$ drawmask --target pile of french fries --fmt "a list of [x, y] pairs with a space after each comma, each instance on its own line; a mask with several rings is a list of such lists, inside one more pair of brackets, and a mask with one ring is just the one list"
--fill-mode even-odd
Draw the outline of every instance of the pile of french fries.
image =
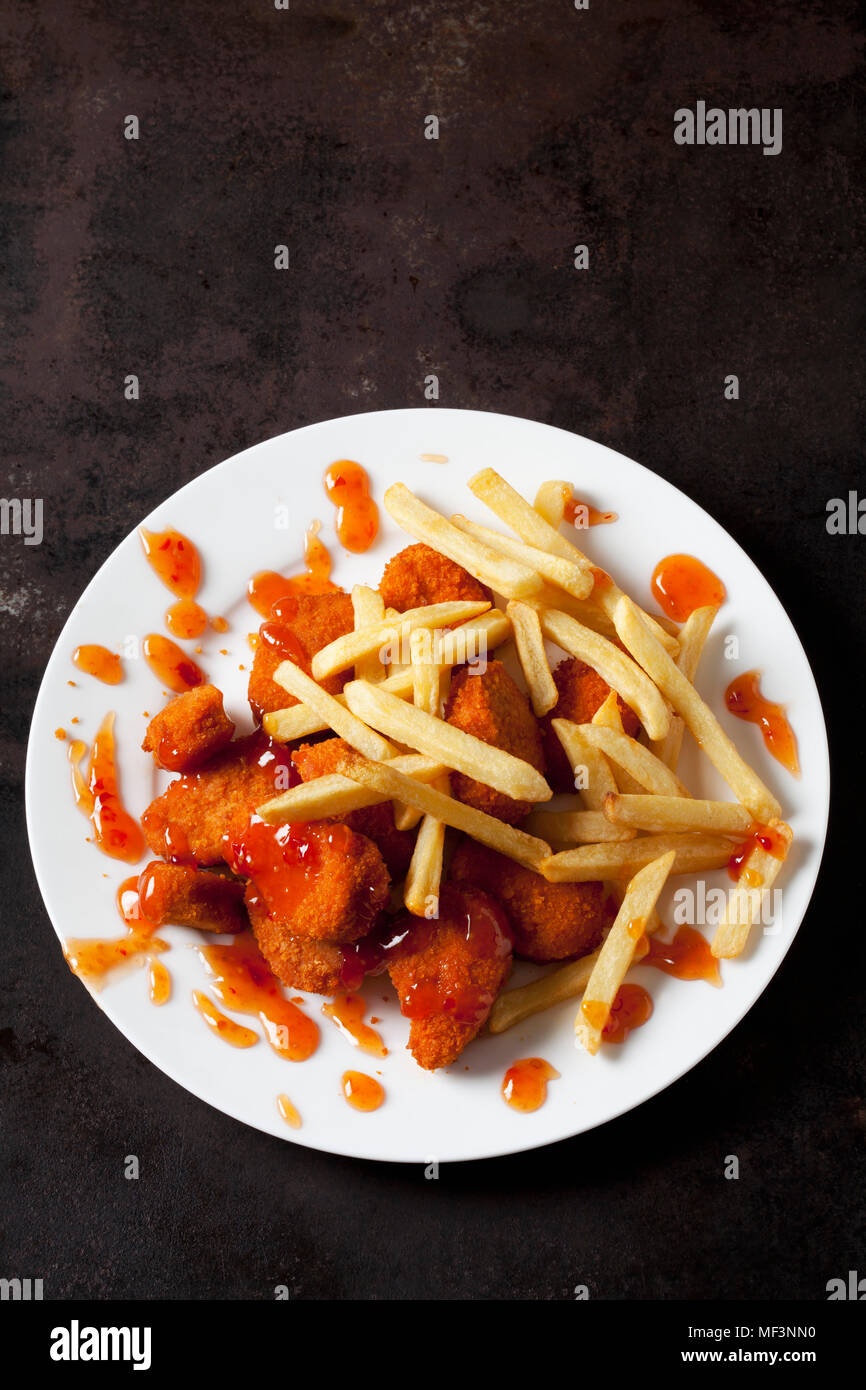
[[[541, 485], [533, 506], [490, 467], [470, 478], [469, 488], [513, 534], [440, 514], [398, 482], [385, 492], [385, 509], [408, 534], [460, 565], [505, 602], [504, 611], [485, 602], [443, 602], [398, 613], [386, 609], [379, 593], [360, 585], [353, 590], [354, 630], [320, 650], [312, 660], [312, 679], [289, 660], [279, 666], [273, 678], [299, 703], [264, 717], [265, 730], [286, 743], [330, 729], [350, 746], [334, 773], [290, 789], [257, 809], [264, 820], [275, 824], [342, 816], [363, 806], [391, 800], [399, 828], [420, 825], [403, 892], [406, 908], [418, 916], [436, 916], [448, 825], [554, 882], [606, 881], [621, 900], [616, 918], [598, 950], [497, 998], [488, 1024], [497, 1033], [564, 999], [581, 997], [575, 1024], [576, 1042], [597, 1053], [615, 997], [630, 968], [648, 952], [647, 936], [661, 926], [655, 907], [668, 876], [720, 869], [760, 826], [770, 826], [779, 854], [767, 851], [755, 837], [710, 947], [717, 959], [741, 954], [760, 909], [761, 893], [773, 884], [792, 840], [778, 801], [740, 754], [694, 686], [696, 672], [717, 608], [698, 608], [682, 626], [648, 615], [559, 531], [569, 487], [556, 479]], [[445, 722], [441, 715], [453, 666], [513, 641], [534, 712], [542, 717], [558, 702], [548, 656], [548, 643], [588, 664], [607, 682], [612, 692], [587, 725], [554, 718], [553, 726], [575, 775], [575, 796], [569, 810], [541, 810], [553, 793], [532, 765]], [[451, 796], [451, 772], [463, 774], [534, 807], [523, 829], [515, 828]], [[731, 789], [732, 801], [697, 800], [676, 774], [686, 729]], [[617, 695], [636, 713], [644, 730], [639, 740], [624, 733]], [[317, 682], [352, 670], [341, 695], [328, 695]]]

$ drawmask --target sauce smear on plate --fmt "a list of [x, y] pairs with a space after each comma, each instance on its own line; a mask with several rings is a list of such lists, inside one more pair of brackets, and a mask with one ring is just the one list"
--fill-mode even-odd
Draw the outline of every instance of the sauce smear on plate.
[[379, 529], [379, 518], [378, 507], [370, 495], [368, 474], [358, 462], [343, 459], [331, 464], [324, 474], [324, 486], [329, 499], [338, 509], [336, 531], [341, 545], [347, 550], [354, 553], [362, 553], [368, 550], [375, 540]]
[[762, 694], [760, 688], [760, 672], [753, 670], [736, 677], [729, 685], [725, 693], [725, 703], [728, 711], [744, 721], [757, 725], [761, 730], [765, 745], [770, 753], [795, 777], [799, 777], [800, 770], [796, 737], [782, 707], [767, 700]]
[[677, 622], [684, 622], [696, 609], [706, 606], [720, 606], [726, 598], [726, 590], [724, 584], [711, 570], [695, 557], [685, 554], [675, 554], [666, 557], [657, 564], [653, 572], [651, 583], [652, 594], [665, 614]]
[[540, 1108], [546, 1101], [548, 1081], [559, 1078], [561, 1074], [547, 1061], [539, 1057], [523, 1058], [511, 1065], [506, 1072], [502, 1083], [501, 1092], [507, 1104], [522, 1113], [530, 1113]]

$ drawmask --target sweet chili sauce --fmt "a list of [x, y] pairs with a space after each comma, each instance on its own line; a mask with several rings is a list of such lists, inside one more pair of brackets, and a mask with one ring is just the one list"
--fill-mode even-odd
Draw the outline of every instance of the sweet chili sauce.
[[620, 1044], [625, 1041], [630, 1032], [646, 1023], [652, 1015], [653, 1007], [651, 997], [643, 987], [637, 984], [626, 982], [620, 986], [610, 1010], [609, 1016], [602, 1030], [603, 1042]]
[[385, 1093], [383, 1086], [373, 1078], [364, 1073], [356, 1071], [345, 1071], [341, 1080], [342, 1092], [348, 1104], [357, 1110], [368, 1113], [377, 1109], [384, 1103]]
[[589, 527], [605, 524], [610, 524], [618, 520], [618, 514], [611, 511], [602, 511], [576, 498], [572, 490], [568, 488], [564, 490], [564, 500], [563, 519], [579, 529], [585, 529]]
[[719, 988], [722, 984], [718, 960], [712, 955], [709, 944], [701, 932], [688, 925], [681, 925], [670, 942], [661, 941], [655, 936], [648, 937], [649, 949], [642, 962], [681, 980], [702, 980]]
[[767, 700], [762, 694], [760, 688], [760, 671], [752, 670], [738, 676], [728, 686], [725, 693], [725, 703], [728, 711], [744, 721], [757, 725], [761, 730], [765, 745], [772, 755], [795, 777], [800, 777], [800, 770], [796, 737], [782, 707]]
[[123, 679], [123, 670], [120, 657], [103, 646], [95, 644], [84, 644], [75, 648], [72, 658], [73, 664], [84, 673], [92, 676], [106, 684], [113, 685], [119, 684]]
[[161, 1006], [168, 1002], [171, 995], [171, 976], [165, 965], [160, 961], [150, 958], [149, 963], [149, 984], [150, 990], [149, 995], [151, 1003], [157, 1006]]
[[559, 1078], [561, 1074], [547, 1061], [538, 1057], [521, 1059], [510, 1066], [506, 1072], [501, 1087], [501, 1093], [506, 1102], [513, 1108], [523, 1113], [530, 1113], [540, 1108], [546, 1100], [548, 1081]]
[[250, 579], [247, 591], [249, 602], [262, 617], [269, 618], [274, 603], [291, 594], [318, 594], [341, 591], [330, 579], [332, 564], [330, 555], [325, 545], [318, 537], [320, 522], [314, 521], [305, 531], [305, 572], [299, 575], [285, 576], [273, 571], [259, 571]]
[[657, 564], [653, 572], [651, 583], [652, 592], [664, 614], [678, 622], [683, 622], [698, 608], [706, 606], [720, 606], [726, 598], [726, 590], [722, 581], [706, 566], [692, 555], [675, 554], [666, 557]]
[[328, 498], [338, 509], [336, 531], [341, 545], [347, 550], [354, 553], [362, 553], [368, 550], [375, 540], [379, 530], [379, 518], [378, 507], [370, 495], [369, 478], [364, 468], [355, 461], [343, 459], [330, 465], [324, 474], [324, 485]]
[[259, 1040], [258, 1034], [233, 1020], [222, 1013], [208, 996], [200, 991], [194, 990], [191, 995], [194, 1006], [210, 1029], [225, 1042], [234, 1047], [244, 1049], [254, 1046]]
[[238, 935], [230, 945], [208, 945], [195, 948], [212, 975], [211, 987], [218, 1000], [232, 1011], [258, 1017], [270, 1045], [281, 1058], [300, 1062], [311, 1056], [318, 1046], [319, 1032], [317, 1024], [284, 996], [279, 984], [261, 955], [251, 933]]
[[183, 640], [191, 640], [200, 636], [208, 625], [208, 616], [204, 609], [192, 598], [181, 598], [166, 610], [165, 619], [166, 626], [173, 636]]
[[164, 585], [179, 599], [193, 599], [198, 591], [201, 580], [201, 559], [195, 544], [177, 530], [170, 528], [162, 532], [152, 532], [140, 527], [139, 533], [145, 555], [151, 567]]
[[365, 1001], [360, 995], [345, 993], [335, 996], [332, 1002], [325, 1002], [322, 1006], [322, 1013], [333, 1021], [341, 1033], [351, 1044], [367, 1054], [383, 1058], [388, 1055], [388, 1050], [384, 1045], [379, 1033], [363, 1021], [367, 1006]]
[[75, 802], [91, 821], [94, 841], [102, 852], [110, 857], [135, 864], [144, 852], [145, 843], [139, 822], [126, 811], [120, 795], [115, 761], [114, 714], [109, 712], [104, 718], [93, 741], [86, 773], [82, 774], [80, 764], [87, 751], [86, 746], [81, 740], [71, 741], [68, 750]]
[[[511, 954], [512, 942], [508, 921], [498, 904], [483, 892], [465, 891], [447, 885], [440, 894], [438, 921], [410, 918], [410, 926], [404, 935], [396, 940], [390, 951], [391, 958], [424, 950], [428, 940], [444, 925], [458, 927], [467, 951], [486, 961], [506, 958]], [[438, 972], [432, 977], [419, 977], [400, 993], [401, 1014], [412, 1020], [425, 1019], [435, 1015], [444, 1015], [459, 1023], [477, 1024], [485, 1018], [493, 1002], [492, 992], [468, 979], [456, 987], [447, 972]]]
[[290, 1100], [285, 1094], [280, 1094], [277, 1098], [277, 1109], [282, 1119], [291, 1127], [295, 1129], [301, 1128], [302, 1124], [301, 1116], [296, 1108]]
[[788, 842], [784, 836], [772, 826], [758, 824], [749, 836], [732, 855], [728, 862], [728, 874], [734, 882], [739, 882], [743, 877], [748, 887], [761, 887], [757, 875], [746, 867], [749, 858], [755, 848], [761, 848], [773, 857], [781, 860], [785, 859], [788, 848]]
[[205, 679], [204, 673], [194, 660], [170, 639], [158, 634], [150, 633], [143, 639], [142, 652], [149, 667], [160, 683], [176, 693], [184, 693], [201, 684]]
[[169, 943], [153, 936], [150, 925], [144, 930], [131, 926], [127, 935], [116, 939], [89, 939], [69, 938], [64, 941], [64, 955], [72, 971], [82, 979], [95, 985], [101, 984], [109, 971], [131, 963], [141, 956], [148, 958], [170, 949]]

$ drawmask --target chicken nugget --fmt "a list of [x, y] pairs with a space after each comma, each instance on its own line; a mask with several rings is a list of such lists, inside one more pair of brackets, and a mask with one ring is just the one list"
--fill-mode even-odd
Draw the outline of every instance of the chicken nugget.
[[223, 750], [232, 740], [236, 727], [223, 710], [223, 694], [212, 684], [203, 684], [170, 701], [149, 723], [142, 746], [143, 750], [152, 752], [156, 765], [168, 771], [185, 772], [195, 769]]
[[[553, 718], [565, 718], [577, 724], [588, 723], [610, 693], [610, 686], [594, 669], [578, 658], [567, 658], [558, 664], [552, 674], [559, 696], [557, 703], [541, 720], [541, 725], [548, 781], [554, 792], [574, 792], [574, 777], [566, 755], [552, 725]], [[635, 738], [641, 727], [638, 717], [618, 695], [617, 699], [624, 731]]]
[[422, 543], [416, 543], [402, 550], [387, 562], [379, 590], [386, 607], [402, 612], [414, 608], [450, 601], [492, 601], [491, 591], [458, 564]]
[[438, 920], [404, 918], [399, 921], [407, 926], [406, 935], [390, 956], [388, 970], [399, 997], [401, 1012], [410, 1019], [409, 1049], [420, 1066], [431, 1071], [452, 1064], [483, 1026], [498, 993], [510, 973], [512, 956], [511, 934], [508, 920], [501, 906], [482, 891], [445, 886], [440, 896]]
[[550, 883], [537, 873], [466, 837], [456, 850], [450, 864], [449, 879], [463, 886], [472, 885], [485, 888], [503, 905], [512, 927], [515, 954], [537, 962], [560, 960], [587, 954], [599, 944], [606, 928], [612, 923], [616, 910], [601, 882]]
[[145, 810], [141, 821], [147, 843], [154, 853], [167, 860], [210, 866], [223, 862], [232, 833], [240, 833], [255, 807], [298, 782], [297, 774], [291, 764], [288, 749], [259, 732], [235, 741], [196, 772], [180, 776]]
[[[411, 860], [415, 839], [414, 832], [397, 830], [394, 822], [393, 803], [383, 802], [348, 813], [343, 819], [350, 828], [372, 840], [380, 850], [389, 872], [394, 880], [404, 876]], [[351, 751], [349, 746], [343, 739], [331, 738], [318, 743], [302, 745], [293, 751], [292, 760], [303, 782], [308, 782], [333, 773], [341, 756]]]
[[[342, 592], [320, 594], [291, 594], [281, 599], [274, 605], [271, 618], [261, 625], [248, 685], [248, 699], [255, 718], [260, 720], [263, 714], [295, 705], [298, 701], [272, 679], [278, 666], [287, 659], [294, 661], [307, 675], [311, 675], [311, 658], [322, 648], [337, 638], [353, 630], [354, 614], [351, 596]], [[352, 672], [341, 672], [320, 681], [322, 688], [330, 694], [339, 694]]]
[[234, 934], [247, 930], [249, 923], [244, 904], [245, 882], [215, 873], [203, 872], [191, 866], [154, 861], [146, 866], [138, 879], [138, 893], [141, 910], [146, 920], [158, 926], [168, 923], [193, 927], [212, 932]]
[[272, 972], [282, 983], [290, 988], [316, 994], [332, 995], [345, 988], [341, 974], [344, 963], [344, 950], [338, 943], [295, 935], [276, 923], [268, 913], [255, 885], [251, 882], [247, 885], [246, 904], [255, 939], [261, 953]]
[[287, 931], [294, 935], [337, 943], [353, 941], [367, 935], [389, 898], [390, 877], [379, 851], [372, 842], [340, 822], [270, 825], [253, 813], [244, 829], [232, 838], [229, 862], [235, 873], [251, 880], [274, 929]]
[[[546, 769], [539, 726], [528, 700], [499, 661], [488, 661], [485, 672], [476, 674], [467, 665], [454, 671], [444, 714], [448, 723], [529, 763], [542, 774]], [[455, 771], [451, 776], [451, 793], [461, 801], [511, 824], [516, 824], [530, 812], [533, 803], [516, 800], [461, 773]]]

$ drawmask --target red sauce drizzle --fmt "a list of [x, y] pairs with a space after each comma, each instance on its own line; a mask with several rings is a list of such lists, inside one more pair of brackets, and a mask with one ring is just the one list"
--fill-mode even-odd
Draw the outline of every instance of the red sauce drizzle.
[[157, 533], [141, 528], [139, 533], [146, 558], [161, 582], [178, 598], [194, 598], [200, 585], [201, 577], [201, 560], [197, 549], [193, 542], [173, 528]]
[[652, 574], [651, 587], [655, 599], [665, 614], [678, 622], [683, 622], [698, 608], [706, 606], [720, 606], [726, 598], [726, 590], [724, 584], [711, 570], [695, 557], [684, 554], [675, 554], [664, 558], [656, 566]]
[[725, 693], [725, 701], [728, 711], [744, 721], [757, 725], [761, 730], [765, 745], [772, 755], [795, 777], [799, 777], [800, 770], [796, 737], [782, 707], [767, 700], [762, 694], [760, 688], [760, 671], [752, 670], [737, 677], [731, 682]]
[[334, 1022], [342, 1034], [350, 1043], [369, 1055], [384, 1057], [388, 1055], [388, 1050], [384, 1045], [379, 1033], [363, 1021], [367, 1006], [363, 998], [356, 994], [341, 994], [336, 996], [332, 1002], [327, 1002], [322, 1005], [322, 1013]]
[[210, 1029], [225, 1042], [232, 1046], [244, 1049], [253, 1046], [260, 1040], [254, 1031], [239, 1024], [222, 1013], [208, 996], [201, 991], [193, 990], [192, 995], [193, 1004]]
[[350, 1106], [357, 1110], [367, 1113], [377, 1109], [384, 1103], [385, 1093], [382, 1085], [367, 1074], [356, 1071], [345, 1071], [341, 1083], [344, 1096]]
[[279, 984], [261, 955], [251, 934], [243, 933], [228, 945], [210, 945], [197, 948], [199, 955], [214, 976], [211, 986], [218, 1000], [232, 1011], [257, 1016], [263, 1026], [267, 1040], [275, 1052], [282, 1058], [293, 1061], [303, 1061], [312, 1055], [318, 1046], [319, 1032], [318, 1025], [284, 996]]
[[745, 867], [753, 849], [760, 848], [777, 859], [784, 860], [787, 854], [788, 845], [786, 839], [771, 826], [759, 825], [732, 855], [728, 863], [728, 873], [736, 883], [745, 875], [747, 885], [751, 887], [759, 887], [758, 876]]
[[625, 982], [619, 989], [612, 1005], [608, 1019], [602, 1031], [602, 1037], [605, 1042], [618, 1044], [624, 1042], [630, 1032], [646, 1023], [654, 1012], [651, 997], [641, 985]]
[[709, 944], [701, 932], [688, 925], [681, 925], [670, 942], [660, 941], [655, 935], [649, 938], [649, 950], [642, 963], [656, 968], [681, 980], [702, 980], [719, 988], [722, 984], [718, 960], [712, 955]]
[[143, 639], [142, 652], [151, 670], [160, 682], [176, 693], [184, 693], [201, 684], [205, 678], [204, 673], [194, 660], [170, 639], [158, 634], [149, 634]]
[[352, 460], [339, 460], [329, 466], [324, 475], [324, 486], [329, 499], [338, 509], [336, 530], [341, 545], [350, 552], [359, 553], [367, 551], [376, 539], [379, 527], [378, 507], [369, 494], [369, 478], [363, 467]]
[[501, 1088], [501, 1092], [506, 1102], [513, 1108], [523, 1113], [533, 1112], [543, 1105], [547, 1096], [547, 1086], [549, 1081], [560, 1077], [560, 1073], [547, 1061], [537, 1056], [518, 1060], [506, 1071]]
[[207, 626], [208, 620], [206, 612], [193, 598], [182, 598], [170, 607], [165, 613], [165, 622], [168, 629], [174, 636], [184, 640], [191, 640], [200, 636]]
[[251, 578], [248, 585], [248, 600], [262, 617], [268, 618], [275, 603], [289, 595], [298, 593], [315, 594], [341, 591], [330, 579], [332, 563], [328, 550], [318, 538], [320, 523], [314, 522], [307, 529], [305, 535], [305, 573], [293, 576], [285, 576], [273, 571], [260, 571]]
[[86, 752], [86, 745], [80, 740], [71, 741], [68, 752], [76, 804], [91, 820], [95, 842], [101, 851], [110, 857], [130, 863], [136, 863], [144, 851], [145, 843], [140, 825], [126, 810], [121, 800], [115, 762], [114, 713], [105, 716], [92, 744], [86, 775], [82, 775], [80, 764]]
[[76, 647], [72, 659], [75, 666], [83, 672], [92, 676], [106, 684], [113, 685], [119, 684], [123, 679], [123, 670], [120, 657], [103, 646], [86, 644]]

